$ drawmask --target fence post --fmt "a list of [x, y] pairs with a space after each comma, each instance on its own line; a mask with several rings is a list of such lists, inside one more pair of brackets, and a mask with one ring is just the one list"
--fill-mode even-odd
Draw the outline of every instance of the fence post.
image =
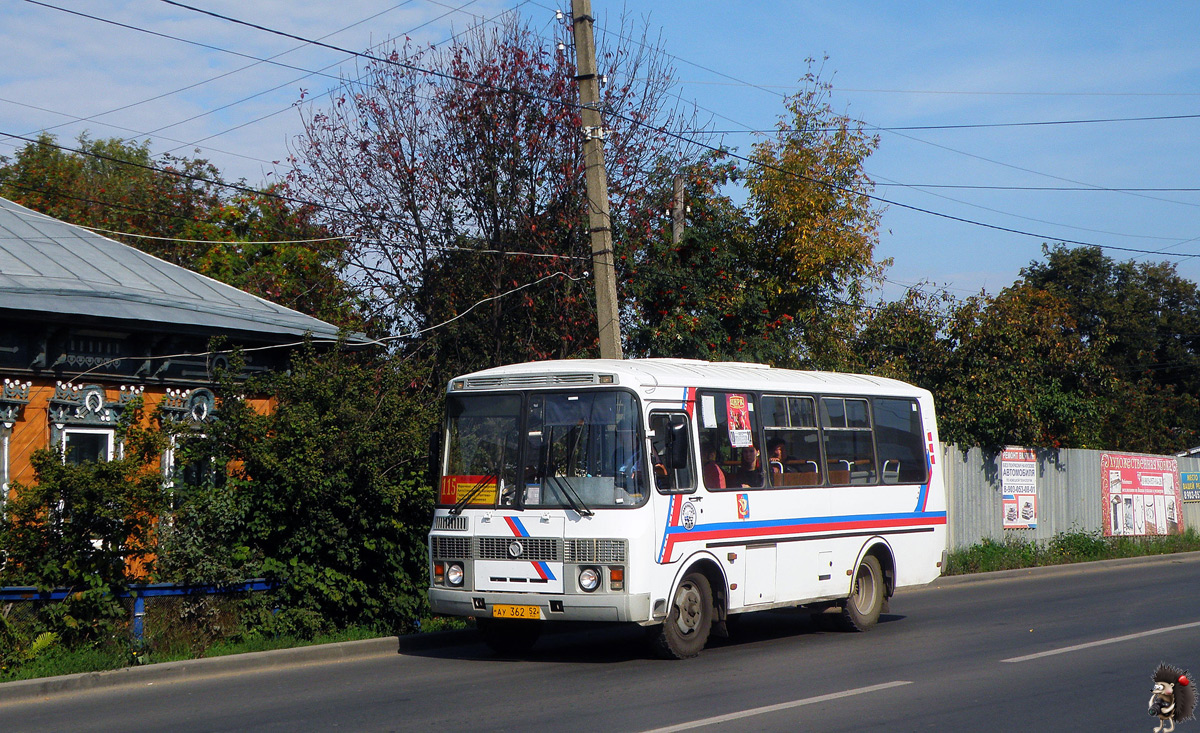
[[134, 603], [133, 624], [133, 634], [135, 642], [139, 647], [143, 641], [143, 623], [145, 612], [145, 601], [142, 593], [135, 593]]

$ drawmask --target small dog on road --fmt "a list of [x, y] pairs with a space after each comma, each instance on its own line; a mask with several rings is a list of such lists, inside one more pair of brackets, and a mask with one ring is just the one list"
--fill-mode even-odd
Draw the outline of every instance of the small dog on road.
[[1154, 684], [1149, 704], [1149, 715], [1160, 718], [1160, 723], [1153, 733], [1170, 733], [1174, 730], [1175, 722], [1193, 719], [1196, 702], [1196, 693], [1194, 687], [1184, 671], [1161, 662], [1152, 677]]

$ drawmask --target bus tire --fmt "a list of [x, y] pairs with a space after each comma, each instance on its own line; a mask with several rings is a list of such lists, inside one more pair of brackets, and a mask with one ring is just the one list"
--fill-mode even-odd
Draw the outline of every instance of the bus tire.
[[476, 625], [486, 644], [497, 654], [503, 656], [516, 656], [528, 652], [538, 640], [542, 630], [542, 623], [537, 621], [489, 618], [477, 618]]
[[867, 631], [876, 624], [882, 611], [885, 591], [883, 573], [877, 557], [868, 555], [863, 558], [856, 573], [850, 595], [846, 600], [841, 612], [841, 624], [844, 629], [850, 631]]
[[668, 659], [683, 659], [697, 656], [704, 647], [711, 631], [715, 613], [711, 587], [706, 577], [701, 572], [690, 572], [684, 577], [676, 591], [667, 617], [653, 638], [654, 651], [661, 657]]

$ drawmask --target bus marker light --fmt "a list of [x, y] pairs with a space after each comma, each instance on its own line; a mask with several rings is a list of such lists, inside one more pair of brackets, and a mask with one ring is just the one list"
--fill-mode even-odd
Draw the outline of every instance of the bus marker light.
[[623, 590], [624, 586], [624, 571], [623, 567], [609, 567], [610, 589], [616, 591]]
[[434, 563], [434, 582], [441, 585], [444, 581], [444, 564], [440, 561]]

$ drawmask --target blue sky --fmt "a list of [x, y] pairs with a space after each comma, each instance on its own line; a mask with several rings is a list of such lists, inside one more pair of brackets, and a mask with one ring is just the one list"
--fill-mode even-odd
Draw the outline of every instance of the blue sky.
[[[1200, 118], [913, 130], [888, 129], [1200, 115], [1200, 4], [1189, 2], [743, 2], [592, 2], [602, 29], [624, 8], [648, 22], [674, 60], [681, 97], [697, 104], [724, 130], [769, 130], [782, 111], [783, 96], [796, 90], [807, 57], [827, 57], [824, 77], [833, 83], [835, 108], [882, 130], [880, 147], [866, 165], [887, 205], [877, 255], [894, 259], [882, 294], [893, 298], [908, 284], [927, 280], [960, 296], [1010, 285], [1021, 267], [1040, 256], [1041, 242], [1062, 239], [1173, 254], [1168, 256], [1108, 250], [1116, 259], [1169, 259], [1189, 279], [1200, 280], [1200, 243], [1200, 193], [1193, 191], [1115, 191], [1110, 189], [1200, 188], [1196, 139]], [[67, 141], [86, 129], [95, 137], [150, 138], [153, 150], [191, 154], [196, 147], [230, 176], [256, 184], [270, 180], [301, 125], [294, 104], [301, 88], [319, 96], [334, 80], [265, 64], [72, 15], [19, 0], [0, 4], [0, 131], [25, 135], [49, 128]], [[359, 50], [398, 33], [431, 42], [518, 5], [535, 26], [552, 23], [555, 2], [507, 0], [346, 0], [337, 3], [284, 0], [195, 0], [195, 5], [311, 38], [327, 36], [328, 43]], [[49, 4], [259, 57], [281, 53], [301, 44], [148, 0], [45, 0]], [[353, 62], [332, 51], [307, 47], [289, 52], [278, 60], [305, 69], [352, 70]], [[746, 154], [754, 136], [727, 133], [724, 143]], [[1010, 190], [948, 187], [1062, 187], [1086, 190]], [[1028, 237], [947, 217], [1032, 233]], [[15, 142], [0, 136], [0, 154], [11, 153]], [[76, 120], [136, 104], [91, 120]]]

